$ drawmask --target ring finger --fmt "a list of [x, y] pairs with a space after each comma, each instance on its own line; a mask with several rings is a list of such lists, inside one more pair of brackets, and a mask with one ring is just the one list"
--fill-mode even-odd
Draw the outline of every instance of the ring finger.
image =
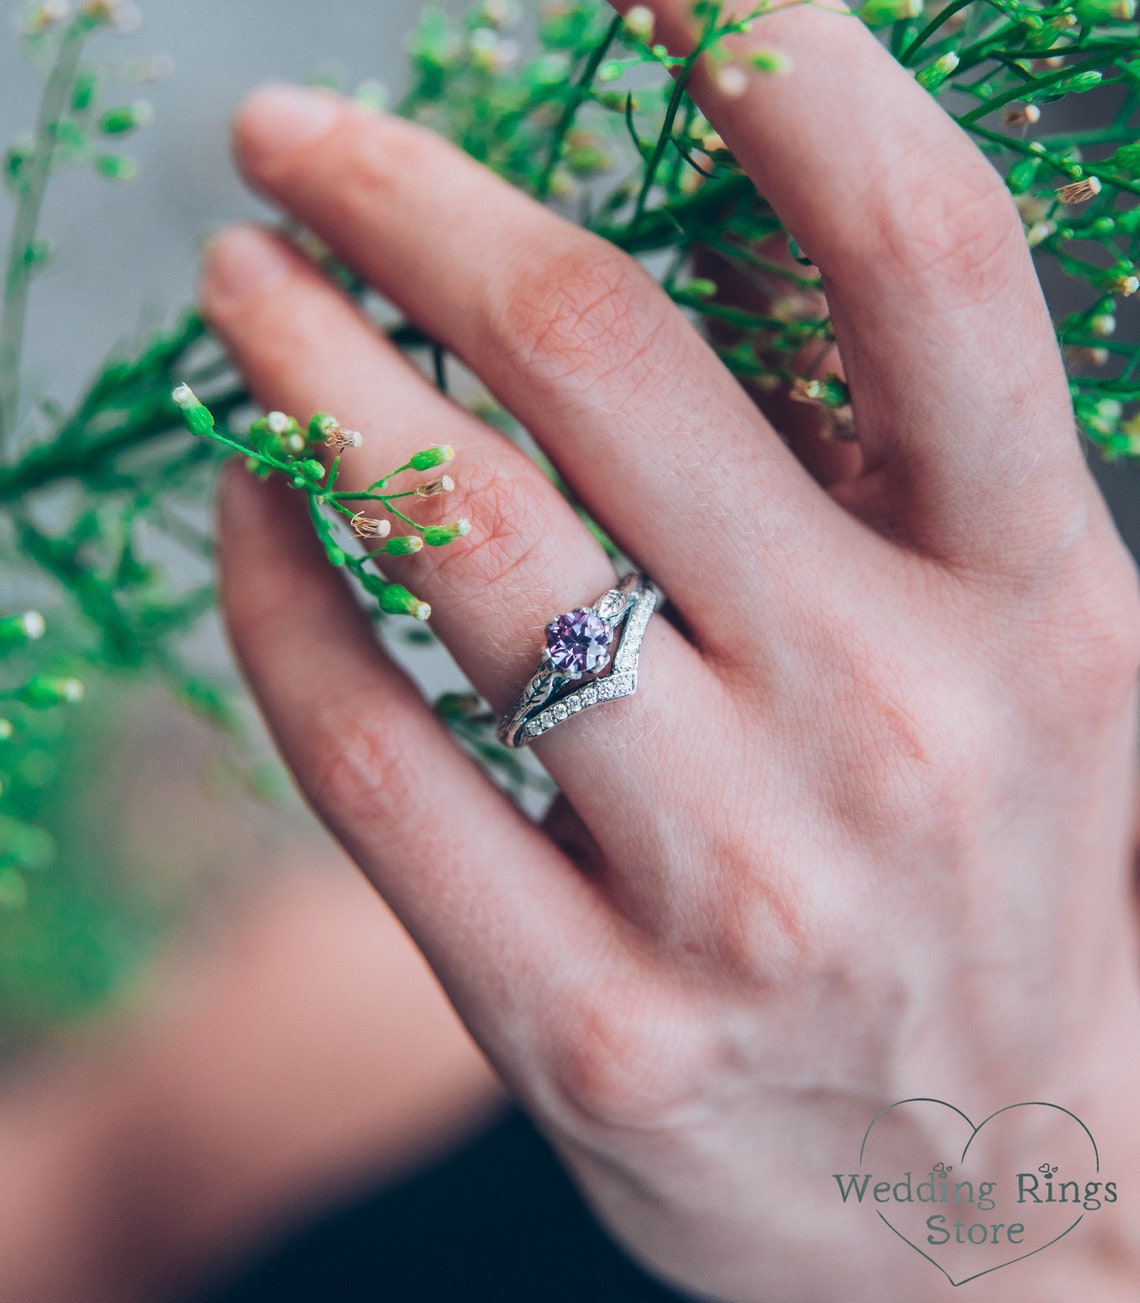
[[[427, 443], [451, 443], [461, 451], [454, 468], [460, 492], [422, 504], [445, 501], [448, 516], [468, 515], [473, 523], [470, 534], [444, 550], [384, 563], [435, 606], [434, 627], [478, 688], [498, 711], [506, 708], [538, 664], [544, 625], [556, 612], [591, 603], [615, 581], [614, 567], [564, 498], [530, 460], [497, 433], [445, 398], [363, 319], [355, 307], [284, 243], [261, 232], [241, 228], [214, 241], [201, 291], [205, 309], [264, 405], [300, 412], [333, 406], [340, 420], [367, 433], [364, 447], [344, 456], [341, 482], [359, 491]], [[620, 805], [613, 793], [650, 800], [656, 795], [637, 786], [660, 781], [659, 769], [630, 762], [629, 749], [649, 732], [668, 741], [692, 729], [715, 688], [698, 655], [664, 620], [650, 623], [643, 654], [652, 690], [583, 714], [541, 739], [543, 760], [596, 835], [603, 836], [607, 819]]]
[[[768, 611], [785, 609], [803, 590], [789, 578], [813, 565], [821, 586], [839, 558], [857, 549], [864, 535], [813, 483], [682, 312], [634, 259], [557, 216], [434, 133], [413, 123], [371, 115], [328, 94], [273, 87], [253, 97], [237, 120], [237, 155], [245, 173], [422, 328], [457, 354], [534, 436], [600, 524], [661, 583], [702, 649], [746, 658], [755, 632], [744, 619], [725, 619], [726, 593], [740, 593]], [[710, 583], [709, 556], [716, 552], [716, 583]]]

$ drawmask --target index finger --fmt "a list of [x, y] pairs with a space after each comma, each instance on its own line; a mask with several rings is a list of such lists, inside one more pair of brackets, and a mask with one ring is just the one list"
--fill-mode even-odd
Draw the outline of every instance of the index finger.
[[[899, 525], [912, 539], [941, 554], [993, 554], [1002, 527], [1001, 559], [1017, 556], [1016, 520], [1040, 522], [1044, 508], [1072, 511], [1087, 499], [1073, 490], [1078, 474], [1087, 483], [1057, 343], [1015, 207], [998, 175], [965, 134], [852, 13], [835, 0], [833, 9], [811, 4], [785, 5], [758, 16], [747, 32], [722, 38], [727, 61], [696, 60], [688, 88], [792, 234], [821, 270], [849, 383], [867, 471], [886, 476]], [[657, 38], [678, 56], [695, 49], [705, 20], [694, 16], [691, 0], [652, 0]], [[776, 51], [789, 62], [786, 74], [760, 73], [748, 61], [759, 50]], [[725, 21], [755, 12], [755, 0], [728, 0], [719, 8]], [[613, 0], [619, 12], [631, 8], [629, 0]]]

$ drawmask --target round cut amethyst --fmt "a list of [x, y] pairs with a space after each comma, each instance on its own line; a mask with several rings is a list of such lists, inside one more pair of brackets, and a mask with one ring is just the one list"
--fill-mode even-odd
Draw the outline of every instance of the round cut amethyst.
[[605, 622], [591, 609], [583, 608], [559, 616], [549, 623], [546, 630], [547, 654], [550, 661], [559, 672], [571, 679], [577, 679], [603, 668], [609, 661], [608, 649], [611, 633]]

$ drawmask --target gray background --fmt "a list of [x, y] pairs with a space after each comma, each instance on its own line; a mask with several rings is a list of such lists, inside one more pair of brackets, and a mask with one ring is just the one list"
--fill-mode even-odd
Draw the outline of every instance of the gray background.
[[[330, 64], [343, 70], [350, 84], [377, 77], [398, 92], [405, 74], [404, 40], [423, 5], [415, 0], [153, 0], [143, 0], [144, 26], [132, 37], [103, 34], [92, 45], [92, 56], [118, 61], [162, 54], [173, 59], [173, 75], [153, 85], [118, 87], [114, 103], [144, 97], [155, 106], [155, 123], [125, 140], [121, 151], [138, 158], [143, 168], [130, 185], [106, 181], [81, 167], [54, 180], [42, 226], [58, 247], [58, 261], [36, 284], [29, 323], [27, 367], [37, 381], [50, 379], [50, 389], [65, 396], [83, 381], [114, 342], [133, 335], [142, 320], [164, 319], [192, 299], [199, 242], [212, 227], [258, 210], [234, 175], [228, 149], [228, 121], [235, 107], [254, 86], [266, 80], [303, 80]], [[0, 10], [0, 140], [4, 145], [32, 126], [39, 92], [38, 78], [23, 60], [15, 19], [22, 9], [5, 2]], [[7, 235], [8, 208], [2, 205], [0, 231]]]

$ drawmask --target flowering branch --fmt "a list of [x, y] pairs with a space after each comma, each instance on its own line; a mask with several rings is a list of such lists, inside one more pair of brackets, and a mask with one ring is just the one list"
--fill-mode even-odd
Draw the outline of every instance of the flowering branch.
[[[354, 455], [360, 437], [320, 413], [305, 425], [282, 412], [244, 420], [251, 398], [193, 311], [106, 361], [74, 404], [55, 404], [21, 378], [25, 320], [35, 274], [51, 256], [39, 224], [48, 180], [63, 167], [84, 165], [108, 180], [128, 180], [136, 168], [117, 145], [150, 119], [145, 102], [102, 100], [111, 71], [84, 64], [85, 37], [100, 28], [130, 29], [138, 16], [124, 0], [41, 0], [26, 11], [26, 50], [45, 78], [34, 130], [7, 150], [4, 176], [13, 201], [0, 324], [0, 504], [9, 522], [0, 539], [9, 574], [22, 570], [58, 595], [43, 642], [14, 599], [0, 615], [0, 650], [9, 676], [0, 689], [0, 904], [20, 894], [2, 874], [16, 824], [35, 828], [14, 776], [55, 712], [38, 709], [53, 692], [66, 704], [79, 681], [106, 665], [154, 672], [184, 700], [225, 724], [233, 718], [223, 694], [185, 668], [180, 647], [188, 626], [211, 602], [209, 585], [180, 579], [154, 560], [156, 535], [200, 564], [212, 545], [182, 509], [201, 499], [221, 458], [240, 455], [258, 474], [283, 476], [304, 498], [328, 561], [354, 575], [384, 612], [411, 615], [407, 636], [423, 630], [428, 606], [376, 570], [387, 559], [461, 541], [469, 522], [424, 527], [415, 522], [416, 499], [453, 492], [447, 448], [427, 449], [359, 492], [342, 487], [342, 458]], [[726, 366], [749, 383], [819, 407], [836, 439], [858, 439], [846, 386], [824, 368], [834, 337], [819, 278], [688, 93], [688, 75], [703, 58], [724, 94], [740, 93], [751, 75], [794, 76], [788, 57], [773, 48], [731, 54], [724, 38], [764, 23], [767, 6], [727, 22], [715, 0], [694, 0], [698, 47], [679, 59], [655, 41], [653, 11], [637, 4], [616, 19], [599, 0], [548, 0], [536, 11], [531, 48], [522, 39], [524, 12], [516, 0], [480, 0], [460, 16], [427, 7], [409, 44], [410, 76], [395, 112], [436, 129], [511, 183], [568, 214], [633, 257], [649, 258], [664, 289], [707, 333]], [[1108, 457], [1140, 455], [1140, 344], [1116, 335], [1121, 303], [1140, 292], [1140, 33], [1133, 0], [865, 0], [858, 14], [929, 93], [941, 99], [1001, 173], [1022, 214], [1027, 243], [1076, 287], [1080, 306], [1056, 318], [1080, 429]], [[462, 743], [517, 791], [531, 779], [494, 740], [487, 713], [462, 693], [439, 706]], [[421, 354], [446, 390], [447, 351], [409, 322], [385, 328], [396, 347]], [[739, 307], [707, 271], [711, 264], [760, 282], [768, 299], [760, 311]], [[1071, 130], [1057, 124], [1059, 100], [1089, 94], [1105, 105], [1102, 125]], [[522, 434], [508, 414], [482, 394], [469, 405], [512, 438]], [[375, 107], [386, 94], [370, 83], [356, 97]], [[529, 449], [560, 489], [570, 495], [542, 454]], [[351, 290], [359, 286], [349, 272], [329, 265]]]

